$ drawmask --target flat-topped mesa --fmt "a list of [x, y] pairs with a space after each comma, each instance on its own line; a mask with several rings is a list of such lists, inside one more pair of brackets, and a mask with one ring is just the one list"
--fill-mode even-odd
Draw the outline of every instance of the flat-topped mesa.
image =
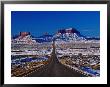
[[24, 36], [23, 37], [31, 34], [29, 33], [31, 32], [20, 32], [20, 36]]
[[58, 30], [57, 34], [56, 35], [56, 40], [62, 40], [69, 41], [73, 41], [86, 40], [84, 36], [80, 34], [80, 32], [74, 28], [65, 28], [67, 29], [62, 29]]

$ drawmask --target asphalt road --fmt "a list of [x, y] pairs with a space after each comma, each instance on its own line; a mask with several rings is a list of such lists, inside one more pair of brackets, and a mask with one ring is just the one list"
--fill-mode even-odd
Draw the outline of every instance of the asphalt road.
[[53, 44], [53, 50], [52, 54], [51, 59], [48, 65], [45, 66], [32, 73], [27, 76], [29, 77], [86, 77], [84, 75], [77, 72], [65, 66], [60, 63], [59, 62], [56, 56], [55, 51], [55, 41]]

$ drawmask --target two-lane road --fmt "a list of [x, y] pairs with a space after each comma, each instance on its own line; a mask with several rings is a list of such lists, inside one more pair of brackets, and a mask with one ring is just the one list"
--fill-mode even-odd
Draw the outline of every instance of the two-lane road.
[[66, 67], [60, 63], [59, 62], [56, 56], [55, 51], [55, 40], [53, 43], [53, 50], [50, 62], [49, 63], [49, 64], [44, 67], [41, 68], [35, 72], [31, 73], [33, 74], [28, 75], [28, 77], [86, 77], [84, 75], [77, 72], [67, 67]]

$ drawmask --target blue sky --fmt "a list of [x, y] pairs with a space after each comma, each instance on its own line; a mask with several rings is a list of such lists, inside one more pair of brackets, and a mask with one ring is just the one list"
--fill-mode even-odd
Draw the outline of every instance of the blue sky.
[[68, 28], [72, 27], [75, 28], [83, 35], [91, 37], [95, 37], [100, 36], [100, 12], [98, 11], [12, 11], [11, 14], [11, 31], [12, 35], [20, 34], [18, 33], [20, 32], [24, 32], [22, 31], [31, 32], [32, 35], [36, 36], [40, 36], [46, 32], [50, 33], [48, 34], [53, 34], [57, 32], [59, 30], [57, 29]]

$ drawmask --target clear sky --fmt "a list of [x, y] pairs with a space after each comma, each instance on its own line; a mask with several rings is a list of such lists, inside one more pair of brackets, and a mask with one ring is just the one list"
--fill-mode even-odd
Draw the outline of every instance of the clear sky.
[[95, 37], [100, 36], [100, 12], [98, 11], [12, 11], [11, 14], [11, 31], [12, 35], [20, 34], [18, 33], [20, 32], [24, 32], [22, 31], [30, 32], [34, 36], [40, 36], [46, 32], [48, 32], [50, 34], [54, 34], [59, 29], [65, 28], [69, 28], [72, 27], [77, 29], [81, 34], [86, 36]]

